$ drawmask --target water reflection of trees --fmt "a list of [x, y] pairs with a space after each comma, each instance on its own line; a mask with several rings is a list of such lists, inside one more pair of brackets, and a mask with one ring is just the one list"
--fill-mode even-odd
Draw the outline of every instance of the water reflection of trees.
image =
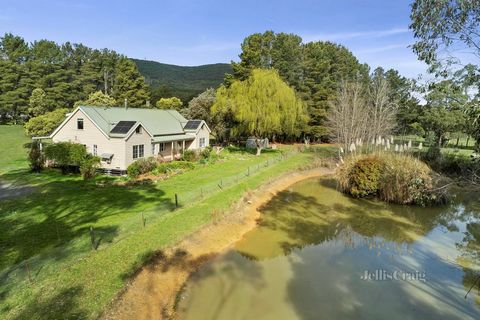
[[[360, 245], [366, 245], [370, 248], [384, 248], [388, 245], [398, 252], [409, 252], [410, 244], [433, 229], [449, 212], [449, 208], [420, 208], [391, 205], [372, 200], [356, 200], [337, 195], [331, 181], [320, 180], [322, 184], [319, 188], [318, 193], [331, 193], [339, 200], [332, 204], [327, 205], [321, 202], [321, 198], [294, 190], [281, 192], [260, 209], [262, 216], [258, 223], [258, 232], [266, 232], [275, 233], [272, 238], [279, 239], [282, 252], [275, 252], [270, 250], [266, 256], [261, 256], [256, 258], [270, 258], [279, 254], [289, 254], [292, 250], [302, 248], [309, 245], [316, 245], [330, 241], [342, 241], [345, 246], [354, 247]], [[248, 255], [253, 255], [247, 250], [239, 250]]]
[[[465, 237], [456, 245], [463, 255], [456, 261], [464, 270], [463, 283], [466, 291], [472, 286], [478, 277], [480, 250], [480, 204], [476, 196], [472, 197], [468, 194], [463, 194], [450, 206], [426, 208], [392, 205], [373, 200], [357, 200], [338, 195], [333, 181], [321, 179], [318, 193], [331, 193], [337, 201], [333, 204], [324, 204], [321, 197], [293, 189], [281, 192], [260, 209], [262, 213], [258, 229], [252, 232], [269, 232], [275, 234], [270, 237], [279, 242], [280, 250], [269, 250], [249, 252], [250, 244], [238, 251], [250, 259], [269, 259], [281, 254], [288, 255], [294, 250], [333, 241], [342, 243], [347, 249], [362, 246], [377, 250], [379, 254], [387, 252], [393, 255], [412, 254], [412, 243], [431, 232], [435, 228], [441, 226], [450, 232], [459, 232], [459, 222], [466, 223]], [[480, 295], [476, 291], [476, 302], [480, 303]], [[477, 281], [475, 291], [480, 290], [480, 281]]]

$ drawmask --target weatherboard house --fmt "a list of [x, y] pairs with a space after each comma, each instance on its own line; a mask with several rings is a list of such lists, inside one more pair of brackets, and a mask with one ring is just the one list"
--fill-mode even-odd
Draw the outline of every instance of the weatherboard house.
[[209, 145], [209, 138], [210, 130], [204, 120], [188, 120], [175, 110], [168, 110], [133, 108], [107, 107], [79, 106], [72, 112], [68, 114], [62, 123], [49, 137], [53, 142], [68, 141], [85, 145], [88, 151], [92, 154], [100, 157], [102, 168], [110, 171], [123, 173], [131, 163], [139, 159], [154, 156], [167, 160], [172, 160], [179, 156], [183, 150], [189, 150], [202, 149]]

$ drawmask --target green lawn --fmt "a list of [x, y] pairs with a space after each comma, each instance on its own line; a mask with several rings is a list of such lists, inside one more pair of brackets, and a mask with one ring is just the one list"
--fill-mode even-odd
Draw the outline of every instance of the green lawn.
[[0, 174], [12, 170], [28, 167], [27, 156], [28, 148], [24, 148], [26, 144], [30, 143], [30, 139], [25, 135], [23, 127], [19, 125], [0, 125], [0, 149], [2, 153], [0, 157]]
[[[213, 209], [226, 210], [248, 189], [255, 189], [267, 180], [310, 163], [315, 155], [311, 153], [291, 153], [283, 158], [280, 152], [265, 152], [259, 158], [245, 152], [225, 150], [224, 160], [211, 165], [200, 165], [193, 170], [157, 183], [129, 187], [119, 186], [101, 187], [92, 182], [86, 183], [76, 176], [63, 176], [53, 170], [36, 175], [25, 170], [14, 170], [3, 174], [0, 179], [20, 181], [25, 184], [37, 186], [37, 191], [25, 197], [0, 201], [0, 298], [0, 319], [25, 319], [96, 318], [106, 305], [124, 285], [126, 279], [144, 260], [149, 253], [171, 244], [211, 221]], [[91, 226], [94, 230], [96, 251], [92, 249], [89, 232]], [[181, 207], [174, 211], [176, 193]], [[142, 213], [146, 220], [146, 227], [142, 223]], [[20, 156], [15, 163], [23, 163]], [[20, 165], [11, 168], [19, 169]]]

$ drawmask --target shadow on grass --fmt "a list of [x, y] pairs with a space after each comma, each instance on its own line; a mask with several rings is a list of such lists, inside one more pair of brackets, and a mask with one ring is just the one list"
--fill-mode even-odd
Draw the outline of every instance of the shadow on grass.
[[137, 276], [144, 268], [150, 271], [162, 272], [163, 273], [170, 271], [172, 269], [177, 269], [189, 272], [194, 272], [197, 270], [207, 262], [214, 258], [217, 254], [214, 253], [201, 255], [195, 258], [188, 252], [182, 249], [176, 249], [173, 253], [168, 254], [161, 250], [155, 251], [148, 251], [141, 255], [128, 271], [121, 275], [122, 281], [131, 280]]
[[0, 249], [2, 253], [0, 259], [1, 281], [5, 281], [16, 269], [25, 270], [24, 260], [33, 258], [30, 267], [35, 274], [46, 263], [63, 260], [82, 252], [87, 252], [93, 248], [90, 242], [90, 226], [94, 231], [94, 242], [93, 247], [97, 249], [108, 243], [112, 242], [119, 234], [120, 228], [132, 214], [137, 215], [137, 207], [147, 204], [160, 209], [175, 207], [171, 200], [164, 197], [165, 193], [152, 185], [144, 185], [131, 187], [115, 186], [100, 187], [91, 182], [85, 182], [76, 176], [62, 176], [54, 173], [40, 174], [14, 172], [1, 177], [7, 176], [7, 180], [18, 179], [20, 175], [26, 176], [26, 180], [36, 180], [38, 191], [31, 194], [26, 197], [7, 199], [0, 202]]
[[79, 295], [82, 293], [82, 288], [78, 286], [74, 286], [64, 290], [52, 297], [45, 298], [43, 294], [39, 293], [34, 299], [35, 303], [30, 303], [13, 319], [17, 320], [32, 319], [83, 319], [87, 317], [87, 311], [79, 308], [77, 300]]

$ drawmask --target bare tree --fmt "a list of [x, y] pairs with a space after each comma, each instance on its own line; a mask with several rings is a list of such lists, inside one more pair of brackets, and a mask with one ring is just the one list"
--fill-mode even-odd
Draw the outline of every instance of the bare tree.
[[328, 126], [333, 135], [335, 140], [346, 150], [354, 143], [361, 139], [367, 138], [367, 133], [368, 111], [365, 96], [365, 91], [363, 85], [359, 81], [353, 82], [343, 81], [340, 85], [336, 99], [330, 103], [330, 111], [328, 115]]
[[352, 144], [361, 140], [368, 142], [380, 137], [384, 137], [390, 134], [395, 124], [395, 117], [397, 110], [397, 104], [391, 99], [390, 88], [387, 81], [384, 77], [375, 75], [372, 79], [371, 83], [366, 87], [363, 82], [357, 81], [351, 82], [343, 81], [340, 86], [335, 100], [330, 103], [330, 110], [328, 116], [328, 126], [336, 142], [340, 144], [346, 151], [350, 150]]
[[390, 134], [395, 125], [395, 118], [397, 111], [397, 103], [390, 98], [391, 89], [385, 77], [381, 74], [375, 74], [373, 77], [367, 91], [368, 115], [369, 113], [368, 122], [367, 139], [370, 141], [379, 137], [384, 137]]

